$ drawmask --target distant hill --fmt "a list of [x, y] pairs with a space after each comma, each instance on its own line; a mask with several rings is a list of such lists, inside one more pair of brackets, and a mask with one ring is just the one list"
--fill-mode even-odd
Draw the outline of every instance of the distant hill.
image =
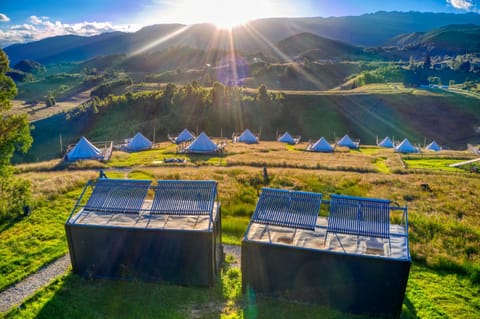
[[120, 65], [126, 70], [132, 72], [160, 72], [170, 70], [174, 70], [178, 68], [182, 69], [199, 68], [208, 64], [214, 64], [222, 58], [223, 54], [217, 50], [204, 50], [187, 47], [172, 47], [167, 49], [150, 53], [145, 53], [125, 58]]
[[54, 63], [62, 61], [77, 61], [90, 59], [99, 55], [118, 54], [132, 54], [140, 52], [152, 52], [175, 46], [187, 46], [197, 49], [214, 49], [229, 50], [232, 44], [235, 50], [246, 52], [259, 51], [294, 35], [306, 32], [322, 37], [334, 39], [355, 45], [368, 46], [378, 46], [382, 45], [395, 36], [415, 32], [424, 32], [447, 25], [458, 24], [473, 24], [480, 25], [480, 15], [474, 13], [460, 14], [406, 12], [377, 12], [377, 13], [354, 16], [323, 18], [319, 17], [307, 18], [272, 18], [255, 20], [246, 25], [237, 27], [231, 31], [235, 42], [231, 43], [229, 31], [217, 31], [213, 25], [207, 24], [198, 24], [187, 26], [180, 24], [164, 24], [149, 26], [134, 33], [113, 32], [89, 37], [83, 37], [70, 35], [53, 37], [30, 43], [12, 45], [4, 49], [13, 65], [21, 60], [28, 59], [37, 61], [41, 63]]
[[427, 32], [418, 32], [406, 34], [403, 34], [393, 38], [389, 43], [391, 45], [401, 47], [408, 50], [425, 50], [430, 52], [433, 54], [455, 54], [469, 52], [480, 52], [480, 26], [476, 25], [468, 24], [466, 25], [450, 25]]
[[22, 60], [14, 65], [13, 69], [19, 70], [26, 73], [33, 73], [33, 74], [37, 73], [46, 72], [46, 67], [41, 64], [35, 61], [29, 60]]
[[475, 13], [459, 14], [419, 12], [387, 12], [382, 11], [358, 16], [333, 17], [325, 18], [316, 17], [310, 18], [274, 18], [255, 20], [249, 24], [264, 37], [275, 43], [289, 36], [303, 32], [307, 32], [328, 38], [338, 40], [355, 45], [366, 46], [380, 46], [386, 43], [390, 39], [397, 35], [414, 32], [424, 32], [444, 26], [455, 24], [473, 24], [480, 25], [480, 15]]
[[117, 32], [106, 33], [90, 37], [82, 37], [73, 35], [59, 36], [48, 38], [33, 42], [22, 44], [15, 44], [4, 49], [9, 57], [11, 64], [16, 64], [18, 61], [26, 59], [34, 60], [44, 64], [63, 61], [78, 61], [87, 59], [97, 55], [111, 54], [123, 50], [121, 44], [124, 33]]
[[81, 61], [90, 59], [97, 56], [126, 53], [130, 53], [142, 48], [150, 43], [155, 39], [160, 38], [183, 27], [182, 25], [176, 24], [155, 25], [155, 28], [150, 27], [146, 27], [135, 33], [111, 32], [89, 37], [85, 37], [70, 35], [53, 37], [34, 42], [23, 44], [15, 44], [4, 49], [13, 65], [19, 60], [28, 59], [34, 60], [44, 64], [61, 62], [62, 61]]
[[308, 55], [314, 59], [341, 58], [349, 56], [350, 57], [363, 54], [362, 48], [358, 47], [336, 40], [329, 39], [312, 34], [304, 32], [285, 39], [279, 42], [276, 46], [282, 53], [291, 57], [303, 55]]

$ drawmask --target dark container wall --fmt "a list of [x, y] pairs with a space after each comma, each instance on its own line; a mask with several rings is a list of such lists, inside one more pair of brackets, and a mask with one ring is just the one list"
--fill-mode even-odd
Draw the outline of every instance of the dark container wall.
[[299, 300], [329, 306], [346, 312], [385, 316], [395, 318], [400, 316], [411, 263], [407, 260], [397, 260], [339, 253], [335, 253], [317, 250], [303, 249], [244, 240], [242, 244], [242, 284], [244, 291], [252, 290], [263, 295], [287, 298], [291, 300]]
[[164, 281], [187, 286], [213, 286], [223, 257], [223, 252], [221, 244], [221, 215], [219, 206], [219, 212], [210, 232], [204, 231], [161, 229], [149, 229], [129, 227], [111, 227], [71, 224], [65, 225], [73, 269], [73, 272], [82, 276], [95, 278], [138, 279], [148, 281]]

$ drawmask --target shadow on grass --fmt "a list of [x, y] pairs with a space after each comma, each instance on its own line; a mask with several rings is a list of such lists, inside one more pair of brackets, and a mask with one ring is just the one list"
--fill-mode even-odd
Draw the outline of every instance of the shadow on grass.
[[137, 281], [106, 280], [88, 280], [73, 274], [69, 274], [55, 282], [29, 300], [21, 307], [8, 314], [7, 318], [15, 318], [22, 312], [36, 312], [35, 308], [40, 308], [34, 318], [219, 318], [224, 306], [224, 299], [221, 292], [221, 288], [210, 289], [185, 287], [167, 284], [149, 283]]
[[14, 226], [19, 222], [21, 222], [25, 217], [29, 217], [26, 215], [17, 215], [17, 216], [9, 218], [7, 218], [0, 222], [0, 233], [9, 229]]
[[[214, 288], [205, 288], [187, 287], [164, 283], [150, 283], [134, 280], [130, 281], [101, 279], [89, 280], [71, 273], [67, 274], [40, 291], [26, 302], [6, 315], [5, 318], [15, 318], [19, 317], [38, 318], [218, 318], [243, 318], [247, 319], [272, 318], [330, 318], [334, 319], [347, 318], [356, 319], [372, 317], [343, 313], [327, 307], [259, 296], [253, 293], [241, 294], [241, 271], [237, 268], [231, 267], [232, 258], [228, 256]], [[413, 303], [405, 296], [401, 318], [408, 319], [417, 319], [417, 311]]]
[[231, 261], [224, 263], [214, 288], [185, 287], [164, 282], [146, 282], [137, 280], [87, 279], [72, 273], [67, 273], [39, 291], [20, 306], [10, 311], [4, 318], [15, 318], [19, 317], [30, 318], [143, 318], [220, 318], [223, 313], [234, 314], [239, 311], [237, 304], [240, 293], [241, 277], [239, 269], [230, 267]]
[[[365, 315], [345, 313], [326, 306], [322, 306], [288, 300], [257, 296], [253, 294], [247, 294], [243, 296], [242, 318], [249, 319], [273, 318], [277, 319], [300, 318], [316, 318], [321, 319], [325, 318], [334, 319], [368, 319], [379, 318]], [[407, 317], [411, 319], [415, 317]]]
[[425, 259], [419, 258], [414, 258], [415, 263], [419, 266], [427, 270], [435, 272], [439, 275], [444, 276], [450, 274], [454, 274], [460, 278], [463, 278], [469, 281], [473, 285], [480, 285], [480, 267], [474, 263], [466, 264], [461, 264], [446, 258], [438, 258], [435, 263], [427, 263]]
[[417, 319], [417, 312], [414, 306], [410, 300], [407, 296], [405, 296], [403, 304], [401, 316], [400, 318], [405, 319]]

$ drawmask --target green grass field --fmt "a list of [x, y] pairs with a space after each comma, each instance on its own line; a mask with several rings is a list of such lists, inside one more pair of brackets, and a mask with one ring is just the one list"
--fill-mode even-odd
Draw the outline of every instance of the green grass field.
[[[32, 182], [35, 196], [32, 215], [0, 227], [0, 291], [22, 279], [47, 263], [68, 252], [63, 226], [86, 180], [97, 177], [99, 168], [105, 169], [110, 178], [159, 179], [212, 179], [218, 181], [218, 192], [222, 207], [222, 236], [224, 243], [239, 245], [257, 200], [259, 191], [263, 185], [263, 166], [268, 167], [269, 187], [320, 192], [327, 198], [329, 194], [335, 193], [388, 199], [409, 207], [410, 245], [413, 262], [401, 318], [476, 318], [480, 316], [480, 210], [476, 198], [480, 175], [458, 169], [454, 171], [439, 169], [446, 163], [475, 157], [465, 152], [449, 151], [422, 157], [401, 155], [389, 150], [367, 147], [358, 151], [344, 151], [331, 154], [319, 154], [302, 151], [306, 144], [291, 147], [275, 142], [262, 142], [257, 145], [229, 144], [224, 157], [187, 156], [187, 164], [173, 165], [161, 163], [164, 157], [179, 157], [173, 145], [161, 143], [158, 149], [137, 153], [114, 152], [111, 162], [101, 163], [91, 161], [65, 166], [56, 161], [16, 166], [17, 175]], [[240, 294], [240, 271], [226, 266], [215, 289], [188, 288], [162, 284], [97, 280], [89, 281], [68, 273], [40, 291], [21, 306], [1, 315], [6, 318], [129, 318], [133, 317], [192, 318], [289, 318], [303, 316], [317, 318], [345, 318], [346, 315], [321, 307]], [[413, 168], [411, 162], [422, 161], [431, 164]], [[421, 184], [428, 184], [432, 192], [421, 189]]]
[[[281, 300], [268, 299], [241, 293], [241, 272], [226, 263], [214, 289], [190, 288], [165, 284], [144, 283], [135, 281], [117, 281], [101, 280], [87, 281], [77, 276], [69, 274], [62, 276], [30, 298], [22, 306], [0, 316], [4, 318], [166, 318], [295, 318], [303, 317], [310, 318], [369, 318], [364, 316], [341, 313], [329, 308]], [[435, 271], [421, 264], [413, 264], [401, 317], [405, 319], [420, 318], [476, 318], [480, 304], [478, 297], [479, 289], [463, 276], [442, 271]]]
[[444, 171], [457, 172], [462, 170], [461, 168], [451, 167], [449, 165], [461, 162], [463, 161], [463, 159], [445, 158], [426, 157], [424, 158], [408, 158], [404, 159], [406, 166], [410, 169], [418, 169], [439, 170]]

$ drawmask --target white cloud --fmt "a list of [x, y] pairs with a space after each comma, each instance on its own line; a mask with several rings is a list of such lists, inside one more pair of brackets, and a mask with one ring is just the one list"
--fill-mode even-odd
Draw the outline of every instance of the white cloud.
[[106, 32], [119, 31], [132, 32], [137, 30], [141, 26], [135, 25], [114, 25], [109, 22], [90, 22], [86, 21], [78, 23], [74, 23], [70, 24], [59, 21], [52, 21], [47, 17], [32, 16], [28, 19], [29, 23], [19, 25], [14, 25], [7, 28], [0, 29], [0, 47], [5, 47], [12, 44], [34, 41], [49, 37], [65, 35], [91, 36]]
[[6, 22], [10, 21], [10, 18], [4, 14], [2, 13], [0, 13], [0, 22]]
[[15, 25], [10, 28], [12, 30], [30, 31], [34, 31], [36, 30], [35, 26], [28, 24], [24, 24], [22, 25]]
[[29, 21], [33, 24], [40, 24], [42, 23], [42, 19], [38, 18], [40, 17], [34, 16], [30, 16]]
[[447, 2], [455, 8], [465, 10], [471, 10], [475, 8], [475, 4], [473, 0], [446, 0]]

